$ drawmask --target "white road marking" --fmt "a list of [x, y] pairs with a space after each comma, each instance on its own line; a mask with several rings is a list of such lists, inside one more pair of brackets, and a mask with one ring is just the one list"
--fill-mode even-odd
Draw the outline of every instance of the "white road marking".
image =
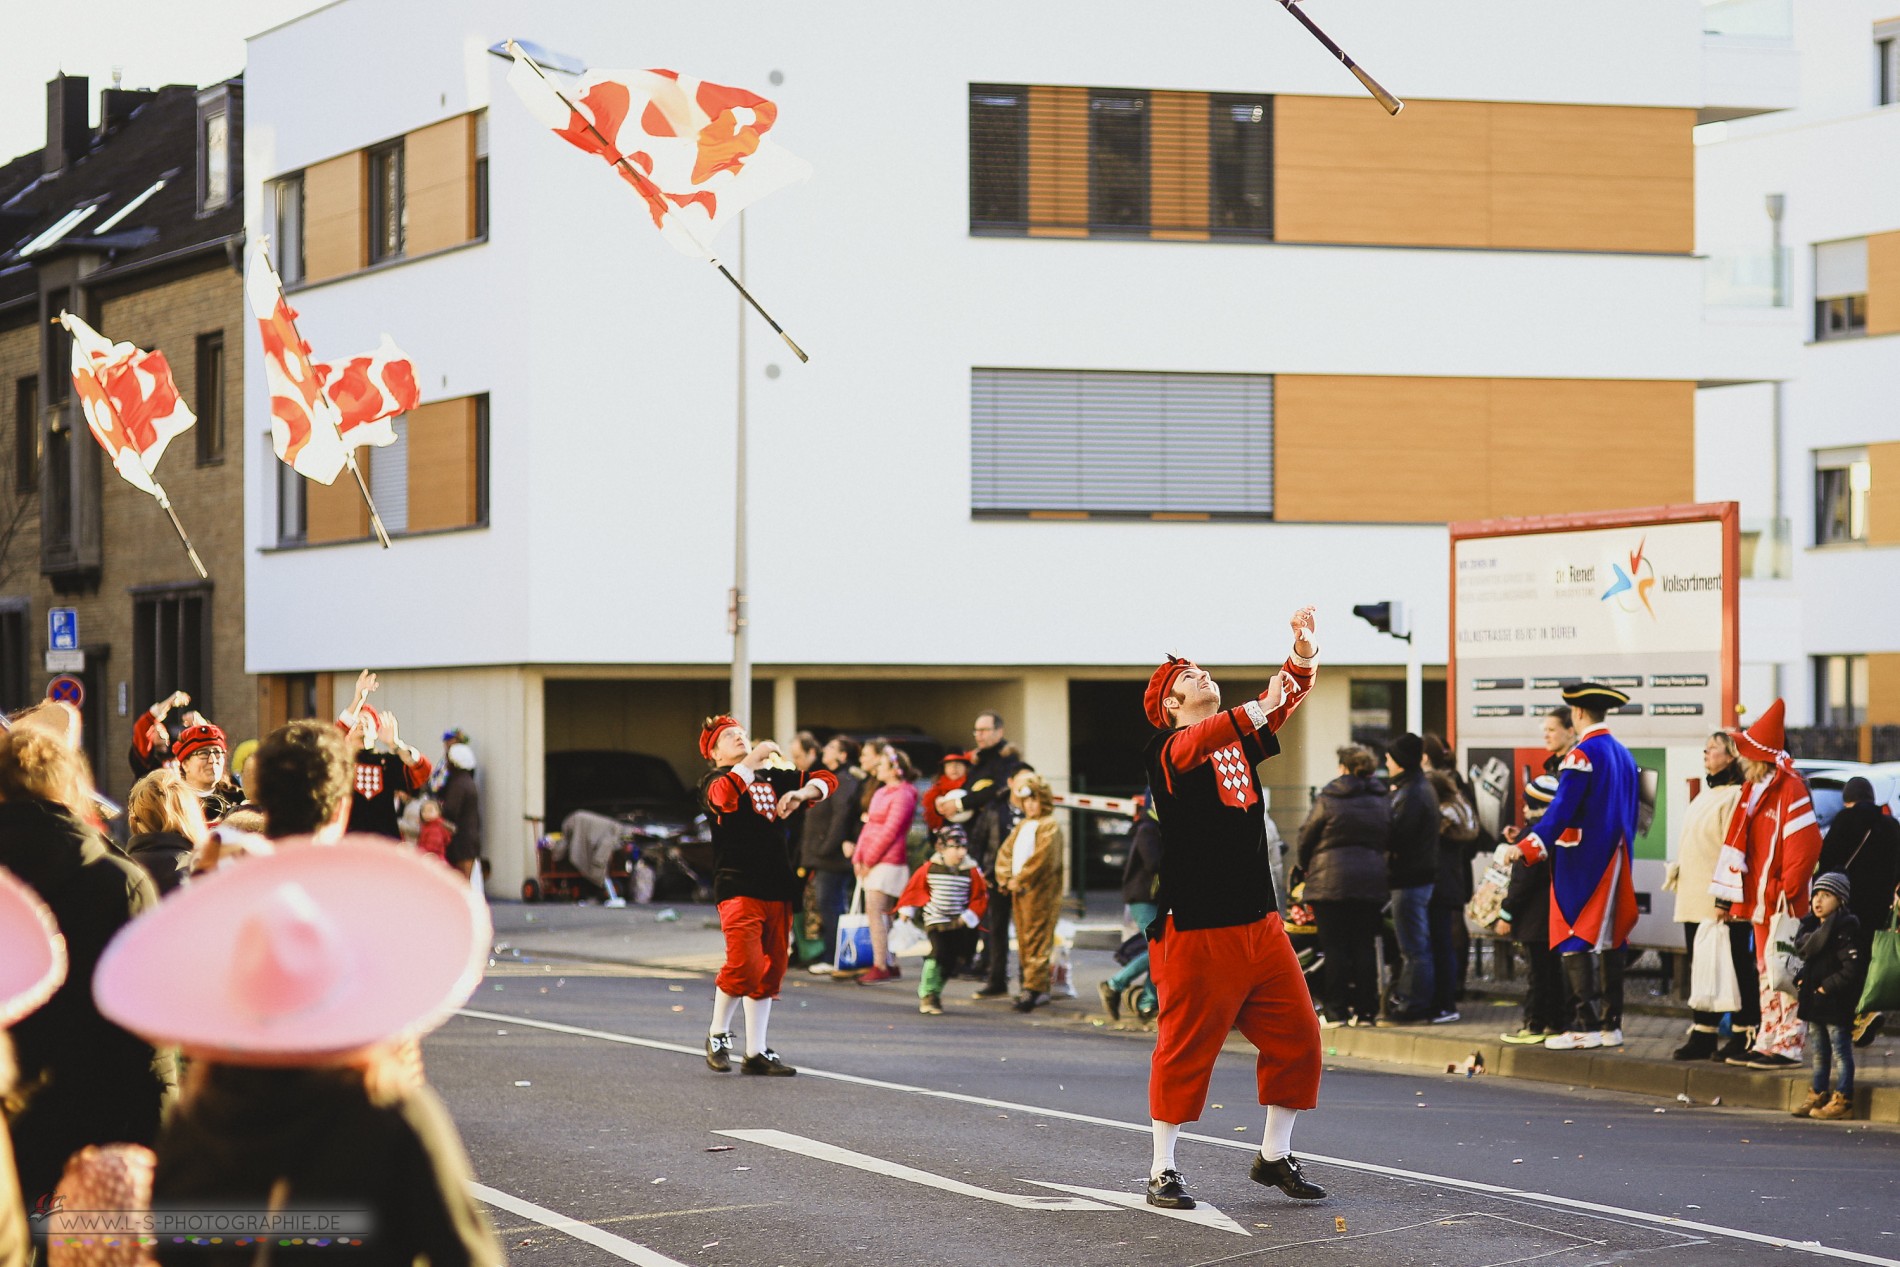
[[[1509, 1199], [1549, 1205], [1637, 1221], [1672, 1230], [1687, 1230], [1874, 1267], [1900, 1267], [1900, 1260], [1826, 1246], [1817, 1241], [1801, 1241], [1514, 1187], [1446, 1177], [1352, 1160], [1302, 1152], [1305, 1161]], [[1101, 1126], [1151, 1136], [1149, 1122], [1129, 1122], [1070, 1111], [821, 1070], [801, 1065], [799, 1074], [851, 1084]], [[461, 1009], [458, 1014], [478, 1019], [518, 1024], [553, 1032], [703, 1058], [702, 1048], [612, 1032], [471, 1009]], [[1248, 1142], [1183, 1132], [1182, 1139], [1252, 1152], [1257, 1146]]]
[[477, 1199], [515, 1215], [561, 1232], [602, 1249], [639, 1267], [688, 1267], [678, 1261], [640, 1244], [479, 1183], [471, 1183], [470, 1190]]
[[1037, 1185], [1098, 1199], [1126, 1208], [1160, 1215], [1205, 1227], [1233, 1232], [1245, 1236], [1252, 1236], [1250, 1232], [1210, 1203], [1199, 1199], [1193, 1209], [1169, 1209], [1148, 1205], [1145, 1193], [1135, 1193], [1035, 1180], [1028, 1180]]
[[1111, 1211], [1116, 1207], [1076, 1197], [1060, 1198], [998, 1192], [891, 1161], [794, 1134], [771, 1129], [716, 1130], [719, 1135], [759, 1144], [965, 1196], [973, 1197], [1022, 1210]]

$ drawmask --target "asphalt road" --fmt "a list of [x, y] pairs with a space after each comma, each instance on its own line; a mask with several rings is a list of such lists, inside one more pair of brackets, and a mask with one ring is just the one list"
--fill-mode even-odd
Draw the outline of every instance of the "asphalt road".
[[634, 968], [502, 962], [466, 1009], [426, 1044], [429, 1075], [455, 1115], [512, 1261], [542, 1264], [997, 1264], [1371, 1264], [1500, 1267], [1508, 1263], [1745, 1264], [1836, 1260], [1900, 1264], [1900, 1130], [1834, 1124], [1494, 1079], [1328, 1066], [1319, 1109], [1301, 1118], [1294, 1146], [1330, 1199], [1298, 1205], [1246, 1177], [1262, 1124], [1249, 1059], [1229, 1053], [1216, 1069], [1208, 1114], [1184, 1136], [1178, 1157], [1205, 1209], [1199, 1223], [1164, 1216], [1139, 1202], [1149, 1154], [1145, 1093], [1148, 1044], [1135, 1036], [1040, 1025], [993, 1005], [956, 1005], [941, 1019], [898, 1013], [858, 988], [793, 977], [773, 1016], [771, 1043], [804, 1072], [788, 1080], [712, 1074], [698, 1055], [711, 1007], [705, 975]]

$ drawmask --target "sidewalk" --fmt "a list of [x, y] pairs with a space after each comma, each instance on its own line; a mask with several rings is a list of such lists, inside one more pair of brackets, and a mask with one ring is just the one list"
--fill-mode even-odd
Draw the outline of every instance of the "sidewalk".
[[[1678, 1063], [1669, 1057], [1687, 1029], [1687, 1012], [1665, 997], [1648, 996], [1649, 982], [1632, 978], [1621, 1049], [1570, 1052], [1503, 1044], [1500, 1034], [1517, 1028], [1521, 1001], [1497, 991], [1463, 1002], [1459, 1022], [1324, 1031], [1325, 1055], [1440, 1070], [1462, 1066], [1475, 1055], [1482, 1059], [1485, 1074], [1658, 1096], [1673, 1101], [1684, 1094], [1695, 1104], [1787, 1111], [1806, 1097], [1808, 1069], [1772, 1074], [1703, 1061]], [[713, 907], [689, 905], [620, 908], [501, 902], [491, 904], [498, 952], [710, 973], [723, 962], [723, 945]], [[1099, 909], [1081, 917], [1074, 960], [1078, 999], [1059, 999], [1021, 1023], [1062, 1024], [1140, 1034], [1152, 1028], [1131, 1020], [1111, 1024], [1101, 1010], [1094, 986], [1115, 971], [1110, 949], [1122, 940], [1112, 917]], [[1900, 1042], [1890, 1033], [1857, 1052], [1856, 1121], [1900, 1124]], [[974, 983], [954, 983], [945, 996], [945, 1008], [1015, 1019], [1005, 1003], [972, 1001]], [[888, 1000], [893, 1010], [915, 1012], [914, 967], [902, 981], [861, 991], [869, 997]], [[794, 969], [787, 977], [787, 988], [847, 988]], [[671, 922], [655, 918], [669, 908], [679, 917]], [[1252, 1050], [1237, 1034], [1229, 1046]]]

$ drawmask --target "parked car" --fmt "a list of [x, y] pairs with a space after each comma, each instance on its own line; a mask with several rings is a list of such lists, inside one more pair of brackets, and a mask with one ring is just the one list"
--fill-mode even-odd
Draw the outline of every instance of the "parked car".
[[[626, 825], [633, 844], [659, 873], [655, 896], [688, 900], [700, 897], [694, 876], [709, 879], [714, 871], [709, 818], [701, 811], [696, 793], [684, 783], [669, 762], [655, 755], [621, 750], [583, 749], [548, 752], [545, 758], [545, 829], [555, 832], [572, 812], [583, 809], [612, 817]], [[675, 850], [684, 867], [665, 865]]]
[[1825, 759], [1797, 758], [1793, 764], [1808, 783], [1819, 825], [1825, 831], [1842, 807], [1842, 796], [1846, 781], [1857, 776], [1867, 778], [1873, 787], [1876, 801], [1896, 814], [1900, 814], [1900, 763], [1883, 763], [1873, 764]]

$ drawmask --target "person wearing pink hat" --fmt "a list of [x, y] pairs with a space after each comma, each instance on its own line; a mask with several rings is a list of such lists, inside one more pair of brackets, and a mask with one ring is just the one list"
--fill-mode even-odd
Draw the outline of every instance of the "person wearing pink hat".
[[[12, 1049], [6, 1031], [14, 1023], [44, 1004], [64, 982], [67, 966], [65, 944], [52, 914], [30, 888], [0, 867], [0, 1097], [11, 1092], [14, 1076]], [[7, 1133], [0, 1130], [0, 1267], [24, 1267], [32, 1248], [20, 1186]]]
[[[375, 837], [355, 836], [326, 848], [289, 848], [201, 879], [117, 935], [101, 960], [92, 991], [102, 1013], [153, 1042], [180, 1048], [192, 1057], [188, 1090], [156, 1142], [153, 1206], [252, 1208], [299, 1206], [368, 1210], [373, 1228], [346, 1256], [362, 1264], [500, 1265], [505, 1257], [489, 1221], [468, 1190], [473, 1176], [462, 1142], [444, 1106], [423, 1083], [403, 1075], [396, 1049], [445, 1021], [479, 983], [492, 931], [485, 907], [453, 872]], [[228, 1253], [179, 1247], [194, 1265], [249, 1262], [254, 1250], [233, 1246]], [[161, 1240], [161, 1262], [173, 1247]]]

